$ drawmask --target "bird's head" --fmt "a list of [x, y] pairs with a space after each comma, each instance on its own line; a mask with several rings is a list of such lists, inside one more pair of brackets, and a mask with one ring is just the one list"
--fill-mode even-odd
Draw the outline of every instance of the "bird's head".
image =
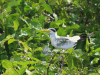
[[55, 34], [53, 33], [57, 32], [55, 28], [49, 28], [50, 34]]

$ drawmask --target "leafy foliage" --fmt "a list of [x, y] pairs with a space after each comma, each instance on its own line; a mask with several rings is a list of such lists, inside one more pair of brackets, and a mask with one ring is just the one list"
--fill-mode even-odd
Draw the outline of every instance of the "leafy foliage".
[[[100, 17], [100, 11], [99, 13], [100, 7], [100, 1], [98, 0], [47, 0], [0, 0], [0, 74], [7, 75], [56, 75], [54, 74], [61, 75], [99, 75], [100, 73], [100, 38]], [[67, 33], [71, 36], [76, 35], [80, 35], [84, 34], [88, 35], [89, 33], [94, 32], [94, 34], [90, 37], [76, 45], [76, 47], [66, 50], [59, 49], [55, 48], [51, 45], [50, 40], [48, 33], [41, 32], [42, 29], [46, 29], [49, 28], [58, 28], [57, 34], [61, 36], [66, 36]]]

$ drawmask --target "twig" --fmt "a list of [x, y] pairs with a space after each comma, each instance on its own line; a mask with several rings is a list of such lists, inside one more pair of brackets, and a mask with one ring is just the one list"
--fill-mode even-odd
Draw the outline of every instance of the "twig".
[[63, 65], [64, 61], [64, 58], [62, 56], [62, 62], [60, 70], [60, 75], [62, 72]]
[[16, 36], [18, 43], [19, 47], [21, 47], [20, 43], [19, 42], [17, 34]]
[[49, 68], [52, 62], [54, 57], [56, 56], [54, 54], [50, 62], [48, 67], [47, 68], [47, 75], [49, 75]]
[[95, 32], [91, 32], [88, 36], [87, 34], [87, 38], [93, 34]]
[[51, 18], [51, 19], [55, 19], [53, 17], [48, 14], [47, 14], [44, 12], [42, 12], [42, 14]]
[[88, 22], [88, 18], [86, 18], [85, 24], [87, 27]]
[[95, 32], [92, 32], [89, 34], [84, 38], [80, 38], [82, 39], [78, 40], [77, 44], [78, 43], [82, 41], [86, 40], [86, 38], [87, 38], [93, 34]]

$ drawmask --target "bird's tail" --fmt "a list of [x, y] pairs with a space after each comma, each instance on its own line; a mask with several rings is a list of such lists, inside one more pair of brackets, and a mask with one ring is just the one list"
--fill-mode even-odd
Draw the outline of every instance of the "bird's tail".
[[93, 32], [87, 35], [85, 34], [86, 35], [81, 35], [80, 38], [77, 43], [83, 41], [87, 39], [85, 38], [87, 38], [93, 34], [95, 32]]

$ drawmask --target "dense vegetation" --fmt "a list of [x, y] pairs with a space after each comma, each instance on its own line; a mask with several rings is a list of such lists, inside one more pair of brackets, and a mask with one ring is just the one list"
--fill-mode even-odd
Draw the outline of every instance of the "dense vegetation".
[[[7, 75], [100, 75], [100, 24], [100, 0], [0, 0], [0, 74]], [[60, 36], [66, 36], [68, 33], [70, 36], [77, 35], [83, 35], [83, 34], [87, 35], [92, 32], [95, 33], [84, 41], [83, 41], [78, 44], [73, 48], [67, 50], [63, 50], [55, 48], [51, 45], [49, 35], [48, 33], [41, 32], [42, 29], [46, 29], [48, 28], [58, 28], [57, 34]]]

